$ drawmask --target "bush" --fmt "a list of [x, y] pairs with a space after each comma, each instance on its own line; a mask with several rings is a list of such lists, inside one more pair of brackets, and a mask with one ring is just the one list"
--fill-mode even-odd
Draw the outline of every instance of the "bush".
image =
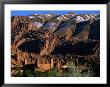
[[51, 68], [48, 72], [47, 70], [47, 75], [50, 77], [57, 77], [61, 76], [60, 72], [58, 72], [54, 67], [52, 70]]
[[22, 77], [22, 72], [19, 70], [17, 70], [15, 75], [12, 76], [16, 77]]
[[30, 71], [32, 70], [26, 70], [23, 72], [23, 76], [26, 77], [33, 77], [34, 76], [32, 72]]
[[91, 77], [95, 74], [94, 73], [90, 67], [89, 68], [85, 70], [80, 67], [77, 66], [73, 64], [72, 66], [71, 64], [68, 70], [64, 72], [64, 76], [67, 77]]
[[25, 70], [23, 76], [26, 77], [56, 77], [61, 76], [59, 72], [55, 69], [51, 69], [45, 72], [35, 71], [28, 70]]

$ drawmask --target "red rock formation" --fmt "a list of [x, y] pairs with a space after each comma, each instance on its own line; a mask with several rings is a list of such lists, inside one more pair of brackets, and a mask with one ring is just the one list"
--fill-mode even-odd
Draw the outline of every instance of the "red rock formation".
[[[11, 18], [11, 59], [12, 57], [11, 63], [15, 65], [16, 64], [26, 65], [29, 64], [35, 64], [35, 68], [36, 67], [40, 68], [36, 70], [40, 71], [44, 71], [54, 67], [54, 66], [56, 62], [56, 67], [59, 71], [62, 68], [68, 67], [67, 62], [66, 64], [67, 60], [68, 59], [72, 60], [73, 57], [68, 57], [69, 56], [63, 58], [63, 55], [65, 54], [60, 54], [62, 55], [60, 59], [56, 59], [60, 57], [53, 57], [53, 56], [48, 59], [48, 55], [49, 57], [53, 51], [54, 54], [55, 48], [56, 50], [58, 46], [63, 46], [60, 48], [64, 48], [70, 46], [69, 48], [72, 49], [76, 49], [74, 44], [76, 44], [80, 42], [86, 42], [81, 46], [85, 46], [86, 43], [89, 43], [89, 35], [92, 39], [93, 38], [92, 36], [94, 33], [94, 27], [99, 26], [98, 22], [97, 25], [94, 26], [94, 20], [92, 24], [88, 21], [81, 21], [81, 23], [79, 19], [77, 24], [76, 22], [77, 20], [73, 17], [75, 16], [67, 16], [67, 18], [65, 14], [65, 18], [64, 16], [58, 17], [54, 17], [53, 19], [53, 16], [48, 19], [45, 17], [41, 17], [44, 19], [42, 19], [44, 24], [41, 26], [40, 27], [34, 24], [33, 25], [32, 19], [26, 16], [15, 16]], [[95, 59], [99, 58], [100, 50], [100, 44], [96, 45], [95, 45], [92, 50], [94, 51], [92, 55], [98, 57]], [[72, 53], [69, 54], [72, 56], [74, 54], [74, 50]], [[47, 61], [45, 64], [45, 60], [44, 58], [46, 56]], [[98, 35], [94, 38], [99, 38]], [[67, 48], [66, 51], [69, 51]], [[39, 62], [43, 62], [44, 63], [39, 63]], [[91, 54], [87, 54], [85, 55], [89, 55]], [[40, 16], [40, 18], [39, 21], [41, 18]], [[92, 35], [91, 33], [92, 31]], [[62, 49], [61, 51], [63, 51]], [[58, 19], [59, 18], [61, 19]], [[80, 48], [79, 49], [80, 51]], [[51, 60], [52, 59], [54, 60]], [[98, 61], [99, 63], [99, 60]], [[62, 64], [63, 63], [65, 64]]]

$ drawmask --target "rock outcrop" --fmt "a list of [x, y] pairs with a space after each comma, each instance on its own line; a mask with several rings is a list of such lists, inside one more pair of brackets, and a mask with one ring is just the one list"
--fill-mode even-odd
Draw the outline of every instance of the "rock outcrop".
[[[63, 56], [67, 54], [77, 56], [76, 58], [77, 60], [78, 56], [87, 56], [85, 57], [91, 56], [94, 61], [98, 60], [97, 61], [97, 63], [99, 63], [100, 45], [100, 16], [98, 15], [89, 15], [91, 14], [85, 15], [87, 14], [79, 15], [72, 13], [68, 14], [61, 15], [47, 14], [42, 14], [40, 15], [38, 14], [26, 16], [15, 16], [11, 17], [11, 54], [12, 62], [11, 60], [12, 65], [21, 64], [21, 67], [24, 63], [24, 65], [29, 64], [36, 64], [36, 59], [42, 58], [46, 56], [50, 56], [51, 55], [53, 59], [54, 54], [55, 55], [59, 55], [59, 54]], [[46, 64], [50, 67], [46, 69], [48, 69], [53, 65], [49, 64], [51, 65]], [[62, 61], [63, 62], [64, 61], [62, 56], [61, 62]], [[96, 56], [96, 60], [95, 58], [94, 56]]]

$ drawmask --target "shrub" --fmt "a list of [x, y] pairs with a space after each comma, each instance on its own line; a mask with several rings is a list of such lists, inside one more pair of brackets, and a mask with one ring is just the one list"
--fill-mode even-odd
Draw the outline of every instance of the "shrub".
[[17, 70], [15, 75], [12, 76], [16, 77], [22, 77], [22, 72], [19, 70]]
[[92, 77], [94, 73], [91, 68], [89, 68], [85, 70], [80, 67], [77, 66], [73, 64], [72, 66], [71, 64], [68, 70], [64, 72], [64, 76], [67, 77]]

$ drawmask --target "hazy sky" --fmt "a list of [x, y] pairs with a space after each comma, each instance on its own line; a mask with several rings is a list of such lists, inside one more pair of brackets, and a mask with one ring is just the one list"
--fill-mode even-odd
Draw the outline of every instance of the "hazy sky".
[[59, 15], [68, 13], [69, 12], [74, 12], [78, 14], [100, 14], [100, 11], [96, 10], [87, 10], [89, 11], [85, 10], [69, 10], [71, 11], [67, 10], [49, 10], [51, 11], [47, 10], [36, 10], [32, 11], [26, 10], [14, 10], [12, 11], [11, 12], [11, 16], [14, 16], [19, 15], [24, 16], [34, 14], [47, 14], [51, 13], [55, 14], [59, 14]]

